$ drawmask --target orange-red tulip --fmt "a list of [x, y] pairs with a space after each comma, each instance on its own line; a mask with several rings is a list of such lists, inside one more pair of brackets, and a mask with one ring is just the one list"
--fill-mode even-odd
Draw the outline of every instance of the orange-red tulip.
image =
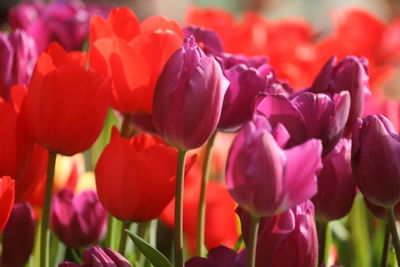
[[140, 222], [149, 221], [157, 217], [171, 200], [175, 192], [175, 179], [177, 160], [177, 150], [166, 145], [163, 141], [156, 137], [145, 134], [128, 139], [120, 137], [118, 133], [114, 130], [111, 142], [107, 145], [99, 159], [95, 170], [97, 191], [100, 201], [108, 212], [117, 218], [126, 221], [133, 221]]
[[107, 19], [104, 19], [100, 16], [94, 16], [90, 23], [90, 65], [102, 73], [111, 77], [113, 81], [112, 90], [112, 107], [124, 113], [129, 113], [142, 112], [151, 113], [154, 89], [155, 85], [164, 65], [173, 52], [180, 48], [183, 38], [183, 33], [178, 23], [161, 16], [156, 16], [150, 17], [140, 23], [133, 12], [128, 8], [114, 8]]
[[27, 95], [22, 107], [21, 115], [27, 128], [36, 142], [52, 151], [66, 155], [70, 155], [87, 150], [94, 142], [101, 131], [107, 112], [110, 96], [110, 80], [97, 72], [85, 69], [85, 54], [78, 52], [67, 53], [63, 48], [56, 43], [52, 43], [40, 56], [34, 70]]

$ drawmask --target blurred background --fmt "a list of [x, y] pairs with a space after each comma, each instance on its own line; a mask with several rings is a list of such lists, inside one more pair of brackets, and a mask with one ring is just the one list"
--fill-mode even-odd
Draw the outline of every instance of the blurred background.
[[[106, 3], [112, 6], [130, 6], [136, 13], [142, 19], [151, 15], [158, 14], [164, 15], [182, 21], [185, 11], [188, 7], [193, 5], [202, 6], [210, 6], [219, 7], [230, 11], [236, 15], [249, 10], [256, 11], [271, 19], [277, 19], [290, 16], [298, 16], [303, 17], [312, 23], [315, 29], [330, 29], [329, 13], [337, 9], [347, 6], [357, 6], [362, 7], [370, 11], [382, 19], [387, 21], [399, 14], [400, 8], [400, 1], [396, 0], [103, 0], [93, 1], [87, 0], [84, 2], [99, 2]], [[0, 17], [2, 22], [6, 21], [8, 8], [13, 5], [23, 2], [23, 0], [0, 0]]]

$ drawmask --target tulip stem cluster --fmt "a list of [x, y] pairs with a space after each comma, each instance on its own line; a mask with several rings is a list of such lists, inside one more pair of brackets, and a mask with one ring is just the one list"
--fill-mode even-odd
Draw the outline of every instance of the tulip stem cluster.
[[397, 261], [399, 264], [400, 262], [400, 241], [397, 230], [396, 222], [394, 214], [394, 208], [392, 205], [391, 207], [387, 209], [388, 225], [388, 226], [390, 230], [393, 241], [393, 247], [394, 245]]
[[174, 233], [174, 245], [175, 267], [184, 267], [183, 250], [183, 199], [185, 166], [185, 162], [187, 151], [182, 150], [178, 148], [178, 161], [177, 165], [176, 186], [175, 202]]
[[251, 220], [249, 238], [248, 254], [247, 259], [247, 267], [255, 267], [256, 258], [256, 254], [257, 240], [259, 227], [260, 221], [260, 217], [253, 215], [251, 215]]
[[203, 164], [203, 171], [202, 175], [200, 195], [199, 199], [198, 212], [197, 235], [197, 256], [203, 257], [206, 256], [206, 248], [204, 242], [205, 215], [206, 209], [205, 203], [206, 197], [206, 190], [210, 172], [212, 154], [212, 150], [217, 131], [210, 138], [207, 143], [205, 156]]
[[386, 267], [388, 263], [388, 257], [390, 249], [390, 245], [392, 238], [391, 240], [390, 230], [388, 225], [386, 222], [385, 229], [385, 235], [384, 244], [381, 257], [381, 267]]
[[41, 223], [40, 240], [40, 266], [45, 267], [49, 267], [49, 252], [48, 254], [49, 246], [49, 224], [50, 218], [51, 200], [53, 188], [53, 184], [55, 167], [57, 153], [49, 150], [48, 155], [48, 162], [47, 175], [45, 196], [44, 207], [43, 207]]

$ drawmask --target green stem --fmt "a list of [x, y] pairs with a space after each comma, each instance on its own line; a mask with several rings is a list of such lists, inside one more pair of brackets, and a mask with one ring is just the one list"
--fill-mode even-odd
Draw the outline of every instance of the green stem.
[[126, 254], [125, 253], [126, 243], [128, 235], [126, 229], [129, 229], [131, 222], [126, 222], [124, 221], [121, 228], [121, 233], [119, 247], [118, 252], [122, 255]]
[[[138, 228], [138, 236], [142, 238], [144, 240], [148, 242], [149, 240], [148, 232], [150, 224], [150, 222], [145, 222], [143, 223], [139, 223]], [[147, 259], [142, 253], [140, 253], [139, 260], [139, 261], [139, 266], [147, 266], [145, 265], [149, 263], [146, 263]]]
[[206, 252], [205, 241], [204, 243], [205, 235], [205, 223], [206, 201], [206, 190], [210, 172], [212, 154], [212, 150], [215, 138], [217, 132], [215, 132], [208, 141], [206, 148], [206, 153], [205, 158], [203, 164], [203, 169], [200, 194], [198, 208], [198, 212], [197, 235], [197, 256], [204, 257]]
[[386, 224], [385, 229], [385, 236], [383, 249], [381, 257], [381, 267], [387, 267], [388, 261], [388, 255], [389, 255], [391, 239], [390, 230], [388, 226], [388, 224]]
[[112, 232], [114, 220], [112, 215], [110, 213], [108, 216], [107, 231], [107, 233], [105, 238], [104, 241], [104, 246], [108, 248], [111, 248], [111, 242]]
[[391, 234], [393, 240], [392, 242], [395, 249], [396, 256], [398, 264], [399, 262], [400, 264], [400, 240], [397, 231], [396, 223], [394, 214], [394, 210], [393, 206], [387, 209], [388, 223], [388, 224]]
[[175, 263], [175, 267], [183, 267], [183, 262], [184, 264], [183, 257], [183, 204], [184, 184], [185, 162], [186, 156], [186, 152], [178, 148], [178, 159], [177, 168], [176, 183], [175, 206], [174, 229], [174, 249]]
[[42, 213], [41, 223], [40, 242], [40, 266], [45, 267], [49, 267], [49, 255], [48, 251], [49, 247], [49, 225], [51, 205], [51, 200], [53, 188], [54, 173], [57, 153], [48, 150], [48, 163], [46, 184], [44, 205]]
[[328, 223], [326, 222], [317, 221], [316, 225], [317, 225], [318, 242], [319, 246], [318, 247], [318, 262], [319, 266], [322, 263], [326, 263], [326, 259], [328, 255], [329, 249], [329, 244], [327, 236], [329, 229]]
[[247, 261], [247, 267], [253, 267], [255, 266], [256, 258], [256, 248], [258, 235], [258, 231], [259, 227], [260, 217], [255, 216], [251, 214], [251, 220], [249, 238], [249, 243]]

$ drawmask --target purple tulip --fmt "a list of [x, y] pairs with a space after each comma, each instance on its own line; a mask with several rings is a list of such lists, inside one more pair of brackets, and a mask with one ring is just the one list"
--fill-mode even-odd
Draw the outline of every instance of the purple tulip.
[[400, 201], [400, 136], [387, 118], [382, 115], [371, 115], [362, 120], [358, 120], [355, 125], [353, 133], [352, 144], [352, 169], [358, 187], [367, 199], [374, 204], [386, 208], [394, 205]]
[[223, 52], [223, 45], [221, 40], [217, 34], [213, 31], [212, 30], [204, 29], [198, 26], [192, 25], [188, 26], [183, 27], [183, 31], [186, 37], [193, 35], [195, 39], [199, 44], [207, 55], [211, 54], [214, 55], [218, 55], [218, 54]]
[[[314, 208], [311, 201], [307, 201], [299, 205], [295, 206], [283, 213], [269, 217], [261, 218], [259, 232], [257, 242], [256, 267], [307, 267], [316, 266], [318, 257], [318, 242], [314, 218]], [[244, 241], [248, 243], [248, 235], [250, 223], [250, 214], [242, 209], [238, 208], [237, 212], [240, 217]]]
[[230, 84], [225, 95], [222, 110], [221, 117], [218, 125], [218, 129], [223, 131], [232, 132], [237, 131], [245, 123], [253, 118], [254, 109], [256, 98], [260, 92], [264, 92], [266, 88], [267, 79], [265, 76], [261, 76], [258, 70], [253, 68], [249, 68], [245, 65], [241, 64], [233, 67], [225, 71], [225, 77], [229, 80]]
[[8, 35], [0, 32], [0, 96], [6, 100], [9, 100], [10, 96], [10, 89], [12, 85], [21, 84], [28, 84], [37, 56], [36, 49], [34, 41], [27, 33], [22, 30], [17, 29]]
[[107, 226], [107, 214], [103, 207], [99, 201], [97, 195], [94, 191], [84, 191], [74, 197], [73, 193], [68, 189], [61, 191], [53, 197], [52, 205], [51, 220], [52, 229], [63, 243], [72, 248], [84, 247], [99, 242], [104, 237]]
[[322, 221], [329, 221], [339, 219], [348, 214], [352, 206], [356, 193], [356, 187], [351, 168], [351, 141], [347, 139], [341, 139], [332, 151], [322, 159], [323, 166], [322, 170], [318, 173], [318, 192], [312, 200], [314, 204], [317, 218]]
[[59, 264], [58, 267], [132, 267], [132, 265], [119, 253], [108, 248], [101, 249], [98, 245], [84, 251], [83, 259], [85, 263], [81, 265], [69, 262], [64, 262]]
[[9, 219], [3, 232], [3, 242], [2, 240], [3, 247], [1, 259], [1, 267], [23, 267], [28, 261], [33, 248], [35, 232], [35, 224], [33, 214], [30, 205], [26, 203], [16, 203], [13, 208]]
[[242, 252], [243, 253], [238, 254], [231, 249], [224, 246], [218, 246], [220, 247], [215, 247], [210, 250], [208, 254], [207, 259], [199, 257], [194, 257], [185, 263], [185, 267], [228, 267], [226, 266], [233, 267], [246, 267], [246, 251]]
[[[385, 208], [372, 204], [367, 198], [363, 197], [364, 202], [369, 211], [376, 217], [383, 219], [387, 219], [387, 211]], [[400, 202], [394, 206], [394, 213], [396, 220], [400, 220]]]
[[292, 207], [309, 199], [317, 193], [317, 184], [316, 171], [322, 167], [321, 160], [321, 156], [322, 146], [319, 140], [313, 139], [287, 150], [281, 149], [270, 132], [271, 128], [268, 121], [265, 117], [258, 115], [244, 126], [234, 140], [228, 155], [226, 171], [226, 182], [229, 192], [239, 205], [251, 213], [258, 216], [268, 216], [286, 211]]
[[40, 1], [30, 2], [23, 3], [11, 9], [9, 13], [9, 23], [13, 29], [20, 28], [24, 29], [35, 39], [37, 47], [39, 53], [45, 49], [50, 42], [55, 41], [59, 42], [66, 50], [80, 50], [86, 37], [87, 37], [89, 20], [92, 14], [101, 14], [105, 15], [107, 8], [95, 6], [87, 6], [79, 0], [56, 0], [47, 5]]
[[344, 132], [344, 136], [348, 137], [351, 135], [356, 119], [363, 116], [365, 103], [370, 94], [369, 85], [369, 77], [367, 73], [368, 66], [368, 62], [365, 58], [352, 56], [348, 56], [334, 66], [337, 61], [336, 57], [332, 57], [324, 66], [316, 78], [313, 84], [309, 90], [310, 92], [319, 93], [326, 93], [332, 96], [343, 91], [347, 91], [350, 93], [351, 103], [349, 117]]
[[193, 36], [185, 38], [182, 48], [175, 52], [166, 63], [157, 83], [154, 95], [153, 108], [152, 112], [154, 125], [159, 135], [167, 141], [172, 146], [185, 150], [197, 148], [201, 146], [215, 131], [220, 118], [223, 101], [224, 96], [229, 83], [225, 78], [219, 65], [213, 57], [207, 57], [196, 43]]
[[258, 102], [257, 111], [268, 118], [274, 127], [278, 123], [282, 123], [287, 129], [291, 137], [286, 147], [291, 147], [302, 143], [311, 138], [317, 138], [321, 139], [323, 146], [323, 156], [331, 151], [339, 140], [344, 130], [348, 117], [350, 105], [350, 97], [348, 91], [333, 95], [333, 98], [325, 94], [316, 94], [308, 92], [303, 92], [294, 96], [291, 100], [281, 95], [273, 94], [267, 95]]

